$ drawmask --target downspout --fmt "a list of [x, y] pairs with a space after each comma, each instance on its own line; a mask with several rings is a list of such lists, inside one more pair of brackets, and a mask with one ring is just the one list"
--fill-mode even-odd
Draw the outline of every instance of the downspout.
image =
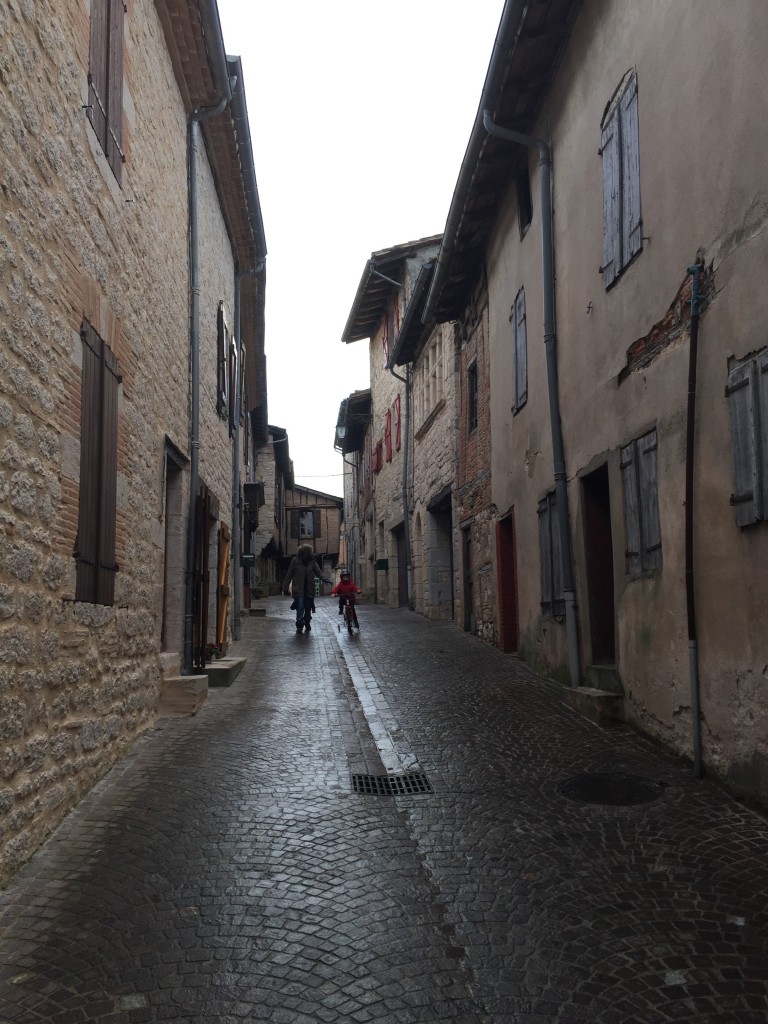
[[241, 534], [240, 469], [240, 429], [242, 389], [243, 351], [241, 336], [241, 283], [247, 277], [259, 272], [265, 264], [262, 260], [256, 267], [243, 271], [235, 271], [234, 326], [237, 356], [234, 407], [233, 456], [232, 471], [232, 550], [233, 574], [233, 640], [241, 640], [242, 576], [242, 569], [240, 565]]
[[700, 311], [700, 287], [701, 265], [697, 264], [686, 268], [692, 277], [691, 300], [691, 316], [689, 360], [686, 444], [685, 511], [685, 568], [691, 708], [692, 743], [695, 778], [701, 778], [703, 773], [702, 762], [697, 627], [695, 606], [694, 549], [693, 541], [694, 523], [694, 465], [695, 443], [695, 418], [698, 340]]
[[483, 111], [483, 125], [489, 134], [539, 151], [542, 253], [543, 317], [553, 455], [554, 476], [561, 550], [567, 648], [571, 686], [576, 688], [580, 682], [580, 670], [578, 636], [569, 515], [566, 468], [559, 401], [558, 373], [555, 326], [555, 299], [551, 175], [552, 158], [549, 145], [542, 140], [519, 132], [503, 128], [495, 124], [489, 111]]
[[407, 573], [407, 595], [409, 608], [413, 608], [412, 564], [408, 499], [409, 434], [410, 428], [411, 375], [410, 369], [406, 366], [406, 376], [404, 377], [395, 372], [392, 366], [388, 364], [387, 368], [394, 377], [405, 384], [405, 409], [403, 421], [402, 441], [403, 449], [402, 484], [402, 496], [404, 533]]
[[225, 93], [215, 106], [193, 110], [189, 117], [188, 136], [188, 167], [190, 294], [190, 368], [191, 378], [190, 401], [190, 468], [187, 547], [183, 663], [182, 674], [193, 675], [194, 605], [197, 498], [199, 483], [200, 414], [199, 403], [200, 379], [200, 282], [198, 246], [198, 204], [197, 183], [199, 122], [222, 112], [232, 98], [232, 82], [225, 77]]

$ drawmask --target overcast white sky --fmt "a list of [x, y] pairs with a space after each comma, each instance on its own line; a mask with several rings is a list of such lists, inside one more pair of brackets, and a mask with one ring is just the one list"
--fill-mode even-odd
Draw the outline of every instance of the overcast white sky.
[[226, 50], [242, 58], [257, 180], [267, 242], [266, 333], [269, 422], [287, 429], [297, 483], [333, 494], [342, 494], [342, 459], [332, 448], [340, 400], [369, 383], [367, 341], [345, 345], [340, 340], [363, 270], [371, 252], [442, 231], [477, 108], [504, 0], [285, 0], [217, 0]]

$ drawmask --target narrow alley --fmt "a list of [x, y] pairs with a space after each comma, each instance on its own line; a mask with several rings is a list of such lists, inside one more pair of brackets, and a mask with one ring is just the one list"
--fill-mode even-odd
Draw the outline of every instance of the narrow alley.
[[[149, 1021], [398, 1024], [655, 1024], [670, 1021], [729, 1024], [763, 1024], [768, 1018], [768, 823], [623, 726], [603, 731], [567, 707], [559, 687], [451, 624], [430, 622], [406, 610], [360, 605], [361, 634], [339, 633], [336, 601], [321, 599], [312, 634], [296, 636], [287, 598], [270, 598], [265, 617], [246, 618], [235, 652], [249, 660], [232, 687], [213, 689], [196, 717], [163, 719], [82, 802], [0, 896], [0, 1024], [136, 1024]], [[594, 803], [601, 785], [615, 804]]]

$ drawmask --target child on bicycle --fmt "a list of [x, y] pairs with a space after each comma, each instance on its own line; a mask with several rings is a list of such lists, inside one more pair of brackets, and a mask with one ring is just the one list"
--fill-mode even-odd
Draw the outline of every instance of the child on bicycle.
[[349, 598], [352, 610], [354, 626], [358, 627], [358, 622], [355, 609], [355, 595], [363, 593], [351, 580], [350, 574], [348, 570], [342, 570], [339, 582], [331, 589], [331, 595], [337, 595], [339, 598], [339, 615], [343, 614], [345, 601]]

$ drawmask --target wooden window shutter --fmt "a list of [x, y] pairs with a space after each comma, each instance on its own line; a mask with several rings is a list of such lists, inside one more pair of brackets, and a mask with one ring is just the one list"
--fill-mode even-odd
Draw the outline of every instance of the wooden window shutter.
[[109, 0], [109, 54], [108, 59], [109, 71], [108, 94], [108, 134], [106, 151], [109, 162], [119, 184], [122, 180], [122, 166], [123, 162], [122, 143], [123, 73], [124, 17], [124, 7], [123, 0]]
[[515, 374], [515, 410], [520, 408], [527, 402], [527, 337], [525, 292], [522, 288], [516, 298], [513, 312], [514, 320]]
[[762, 487], [761, 515], [764, 519], [768, 511], [768, 350], [764, 350], [758, 355], [757, 364], [757, 379], [759, 430], [757, 434], [758, 462], [760, 479]]
[[395, 424], [395, 448], [398, 452], [401, 448], [401, 399], [399, 393], [396, 397], [394, 404]]
[[119, 372], [117, 359], [89, 324], [84, 323], [81, 333], [83, 343], [80, 491], [78, 518], [76, 600], [107, 605], [114, 604], [114, 578], [118, 567], [115, 561], [116, 539], [116, 508]]
[[217, 414], [223, 418], [227, 416], [229, 407], [228, 382], [228, 343], [229, 333], [224, 304], [220, 301], [217, 316]]
[[322, 522], [321, 509], [318, 508], [314, 510], [313, 515], [314, 537], [317, 538], [322, 538]]
[[657, 435], [655, 429], [638, 439], [636, 446], [636, 461], [640, 500], [641, 561], [643, 570], [658, 568], [661, 564], [661, 536], [658, 503]]
[[384, 437], [385, 441], [385, 453], [387, 462], [392, 462], [392, 414], [390, 409], [387, 409], [385, 416], [385, 433]]
[[234, 433], [237, 426], [235, 422], [236, 410], [237, 382], [238, 384], [237, 369], [238, 362], [236, 345], [234, 337], [229, 338], [228, 365], [228, 385], [229, 401], [228, 405], [229, 421], [229, 433], [231, 437]]
[[88, 115], [100, 144], [106, 153], [107, 149], [106, 142], [107, 132], [109, 65], [109, 6], [112, 0], [94, 0], [91, 4], [88, 91]]
[[619, 110], [616, 106], [602, 131], [601, 145], [603, 181], [604, 248], [602, 271], [603, 283], [606, 288], [616, 279], [620, 269], [620, 221], [622, 204], [619, 120]]
[[123, 158], [122, 146], [124, 15], [123, 0], [92, 0], [90, 26], [88, 115], [116, 179], [121, 183]]
[[642, 225], [640, 196], [638, 91], [637, 74], [632, 74], [619, 102], [621, 137], [621, 189], [622, 209], [621, 213], [622, 227], [622, 266], [628, 264], [634, 255], [642, 249]]
[[620, 449], [620, 465], [623, 485], [625, 524], [625, 544], [626, 570], [628, 574], [639, 572], [641, 568], [641, 539], [638, 485], [635, 461], [636, 452], [634, 441]]
[[731, 424], [734, 490], [730, 500], [734, 510], [736, 524], [741, 527], [749, 525], [763, 518], [765, 511], [763, 503], [763, 484], [761, 480], [760, 465], [759, 401], [757, 381], [765, 388], [764, 372], [758, 373], [757, 361], [752, 360], [733, 369], [729, 374], [726, 392], [729, 402]]
[[290, 513], [290, 536], [293, 538], [298, 538], [300, 531], [300, 513], [299, 509], [292, 509]]

